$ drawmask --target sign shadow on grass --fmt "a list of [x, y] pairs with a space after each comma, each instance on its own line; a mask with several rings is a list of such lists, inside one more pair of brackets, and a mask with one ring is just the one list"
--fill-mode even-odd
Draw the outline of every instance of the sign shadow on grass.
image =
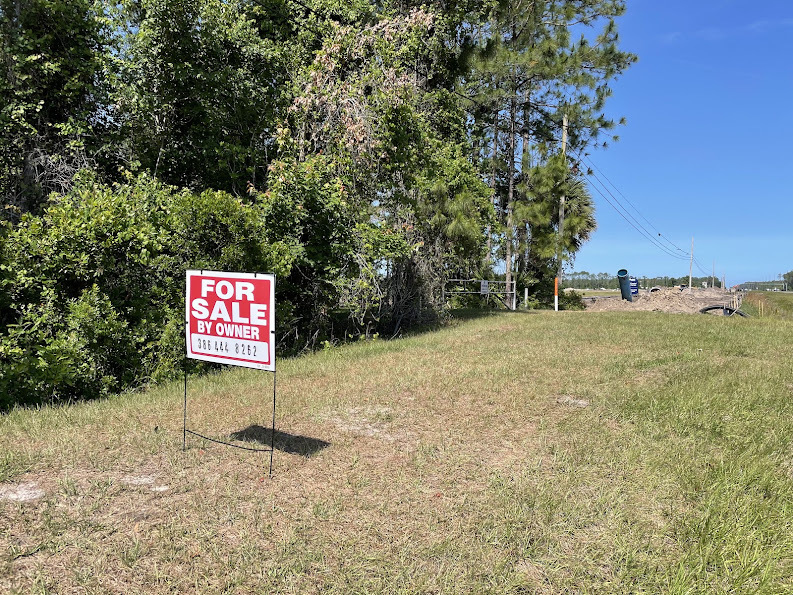
[[274, 449], [290, 454], [296, 454], [305, 457], [309, 457], [328, 447], [331, 443], [320, 439], [297, 435], [275, 430], [273, 443], [272, 438], [272, 430], [258, 425], [252, 425], [244, 429], [230, 434], [231, 439], [244, 442], [252, 442], [267, 446], [274, 444]]

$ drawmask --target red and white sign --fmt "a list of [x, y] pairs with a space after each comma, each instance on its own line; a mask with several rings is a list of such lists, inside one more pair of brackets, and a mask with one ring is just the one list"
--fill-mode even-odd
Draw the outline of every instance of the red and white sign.
[[188, 270], [186, 290], [186, 334], [187, 356], [189, 358], [259, 369], [275, 371], [274, 331], [275, 327], [275, 276], [255, 273], [230, 273], [207, 271]]

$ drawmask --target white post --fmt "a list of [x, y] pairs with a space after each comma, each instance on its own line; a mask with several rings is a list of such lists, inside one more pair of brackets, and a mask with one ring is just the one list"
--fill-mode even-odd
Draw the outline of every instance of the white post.
[[558, 275], [555, 279], [554, 300], [554, 310], [558, 312], [558, 297], [559, 283], [559, 279]]

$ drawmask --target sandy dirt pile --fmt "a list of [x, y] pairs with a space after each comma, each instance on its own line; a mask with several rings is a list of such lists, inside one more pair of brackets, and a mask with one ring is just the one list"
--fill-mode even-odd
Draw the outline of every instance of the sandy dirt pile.
[[623, 300], [618, 296], [614, 297], [596, 299], [586, 306], [588, 311], [653, 311], [694, 314], [699, 313], [702, 308], [711, 305], [729, 305], [732, 298], [730, 293], [717, 289], [694, 289], [692, 293], [686, 290], [682, 292], [676, 288], [663, 288], [658, 291], [650, 293], [643, 291], [630, 302]]

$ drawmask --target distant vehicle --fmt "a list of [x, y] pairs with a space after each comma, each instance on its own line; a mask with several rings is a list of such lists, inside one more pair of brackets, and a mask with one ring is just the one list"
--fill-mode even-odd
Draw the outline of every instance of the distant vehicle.
[[773, 291], [778, 292], [781, 290], [778, 288], [773, 288]]

